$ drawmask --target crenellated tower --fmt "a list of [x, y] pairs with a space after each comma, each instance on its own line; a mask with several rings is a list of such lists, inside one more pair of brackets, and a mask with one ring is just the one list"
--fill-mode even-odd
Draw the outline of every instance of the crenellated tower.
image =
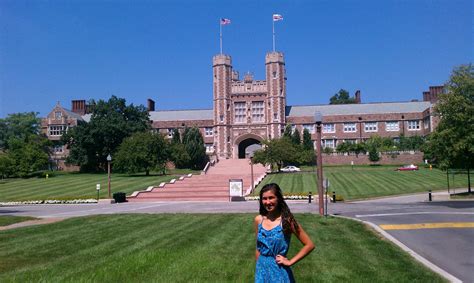
[[220, 158], [232, 158], [231, 141], [231, 98], [232, 76], [233, 75], [232, 68], [231, 57], [223, 54], [218, 54], [213, 57], [213, 92], [214, 126], [214, 145]]
[[266, 99], [267, 109], [267, 125], [268, 138], [272, 139], [280, 137], [285, 126], [286, 88], [286, 78], [285, 65], [283, 53], [279, 52], [270, 52], [266, 54], [265, 62], [266, 72], [267, 95]]

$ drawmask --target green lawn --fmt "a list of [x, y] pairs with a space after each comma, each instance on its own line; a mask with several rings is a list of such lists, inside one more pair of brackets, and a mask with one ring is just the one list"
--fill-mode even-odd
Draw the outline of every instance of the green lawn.
[[[329, 192], [335, 191], [337, 195], [341, 195], [346, 199], [355, 199], [420, 192], [426, 192], [431, 189], [434, 190], [447, 189], [446, 173], [436, 169], [430, 170], [425, 168], [421, 168], [417, 171], [395, 171], [396, 167], [392, 166], [356, 166], [353, 171], [350, 166], [324, 167], [324, 176], [329, 179], [330, 183]], [[264, 184], [271, 183], [278, 183], [285, 194], [298, 194], [303, 193], [307, 194], [310, 190], [314, 195], [316, 192], [316, 178], [314, 172], [303, 172], [301, 173], [287, 173], [269, 174], [255, 190], [255, 194], [258, 194], [259, 190]], [[450, 177], [450, 187], [467, 187], [467, 175], [456, 175], [454, 178]]]
[[36, 219], [36, 218], [24, 216], [8, 216], [0, 215], [0, 226], [7, 226], [16, 223], [25, 221], [30, 220]]
[[[74, 199], [97, 198], [96, 184], [101, 183], [100, 198], [106, 198], [108, 193], [107, 190], [107, 174], [66, 173], [60, 173], [55, 176], [47, 179], [43, 178], [13, 179], [0, 180], [0, 201], [44, 200], [49, 199]], [[162, 182], [164, 182], [180, 176], [176, 174], [185, 174], [190, 173], [199, 174], [199, 171], [182, 170], [178, 171], [172, 171], [170, 175], [153, 175], [149, 176], [141, 175], [112, 174], [111, 183], [111, 192], [123, 192], [130, 194], [137, 190], [143, 190], [152, 185], [158, 185]]]
[[[254, 257], [255, 242], [253, 226], [254, 214], [200, 215], [181, 214], [135, 215], [96, 216], [76, 218], [46, 225], [22, 228], [0, 232], [0, 282], [252, 282], [255, 262]], [[392, 244], [384, 240], [358, 222], [330, 217], [326, 219], [312, 214], [298, 214], [297, 218], [316, 244], [316, 250], [293, 268], [297, 282], [444, 282], [441, 278], [416, 262], [407, 254]], [[294, 236], [290, 251], [290, 257], [301, 246]]]

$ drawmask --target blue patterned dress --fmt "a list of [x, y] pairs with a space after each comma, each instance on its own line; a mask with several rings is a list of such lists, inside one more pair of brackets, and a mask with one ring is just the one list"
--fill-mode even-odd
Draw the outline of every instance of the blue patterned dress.
[[262, 223], [258, 224], [257, 246], [257, 250], [261, 253], [256, 264], [255, 282], [258, 283], [266, 282], [270, 283], [289, 282], [295, 282], [292, 272], [290, 268], [276, 263], [275, 257], [278, 255], [286, 256], [289, 249], [291, 234], [288, 236], [284, 235], [281, 223], [269, 231], [262, 227]]

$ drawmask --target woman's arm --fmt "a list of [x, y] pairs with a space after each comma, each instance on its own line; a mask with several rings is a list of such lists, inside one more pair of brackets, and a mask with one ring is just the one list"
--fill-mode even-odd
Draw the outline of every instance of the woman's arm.
[[301, 225], [300, 225], [298, 230], [293, 232], [299, 240], [303, 245], [303, 246], [299, 252], [292, 258], [290, 260], [285, 257], [281, 255], [277, 255], [276, 258], [276, 262], [281, 265], [290, 266], [296, 263], [302, 259], [312, 251], [315, 247], [315, 246], [307, 234], [303, 229]]
[[[261, 222], [261, 215], [257, 215], [255, 218], [254, 223], [255, 235], [256, 241], [257, 243], [258, 233], [258, 226]], [[255, 251], [255, 259], [258, 260], [260, 253], [257, 248]]]

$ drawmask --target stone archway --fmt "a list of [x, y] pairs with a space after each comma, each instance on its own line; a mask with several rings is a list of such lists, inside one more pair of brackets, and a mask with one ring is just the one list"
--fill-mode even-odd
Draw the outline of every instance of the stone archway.
[[248, 158], [250, 153], [261, 148], [261, 142], [253, 138], [249, 138], [240, 142], [238, 146], [238, 157], [239, 159]]

